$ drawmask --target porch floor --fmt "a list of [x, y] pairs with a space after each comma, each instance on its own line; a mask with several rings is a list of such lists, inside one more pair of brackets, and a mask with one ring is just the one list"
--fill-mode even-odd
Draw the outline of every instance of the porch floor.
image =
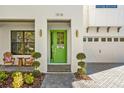
[[22, 66], [10, 65], [11, 66], [7, 65], [0, 65], [0, 71], [5, 71], [9, 72], [16, 71], [29, 72], [33, 71], [33, 67], [29, 66]]
[[47, 73], [41, 87], [44, 88], [72, 88], [72, 82], [73, 82], [75, 78], [73, 73]]

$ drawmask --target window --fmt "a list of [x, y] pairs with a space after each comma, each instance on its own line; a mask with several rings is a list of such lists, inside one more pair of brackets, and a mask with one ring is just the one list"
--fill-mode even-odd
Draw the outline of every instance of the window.
[[88, 38], [88, 41], [91, 42], [92, 42], [92, 38]]
[[98, 42], [99, 40], [99, 38], [94, 38], [94, 42]]
[[118, 38], [114, 38], [114, 42], [118, 42]]
[[120, 42], [124, 42], [124, 38], [120, 38]]
[[105, 5], [96, 5], [96, 8], [105, 8], [107, 6]]
[[112, 41], [112, 38], [107, 38], [107, 41], [110, 42]]
[[83, 41], [84, 42], [86, 42], [86, 38], [84, 36]]
[[106, 8], [117, 8], [117, 5], [106, 5]]
[[15, 55], [30, 55], [33, 51], [34, 53], [35, 45], [35, 38], [34, 31], [11, 31], [11, 52]]
[[57, 44], [64, 44], [64, 32], [57, 32]]
[[96, 8], [117, 8], [117, 5], [96, 5]]
[[104, 42], [106, 41], [106, 38], [101, 38], [101, 41]]

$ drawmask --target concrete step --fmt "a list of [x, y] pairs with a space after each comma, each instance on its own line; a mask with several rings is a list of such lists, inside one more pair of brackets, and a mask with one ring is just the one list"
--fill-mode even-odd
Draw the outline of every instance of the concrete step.
[[48, 65], [48, 69], [47, 67], [48, 72], [71, 72], [71, 65]]

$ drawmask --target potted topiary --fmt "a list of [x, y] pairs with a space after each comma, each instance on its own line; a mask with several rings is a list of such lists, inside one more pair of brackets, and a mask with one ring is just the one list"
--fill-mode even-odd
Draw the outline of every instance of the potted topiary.
[[33, 59], [34, 57], [34, 61], [32, 65], [33, 66], [36, 71], [40, 65], [40, 63], [37, 59], [41, 57], [41, 53], [39, 52], [35, 52], [33, 53], [32, 54]]
[[84, 61], [84, 60], [86, 57], [87, 56], [83, 53], [78, 53], [76, 57], [79, 61], [78, 62], [78, 68], [76, 73], [79, 79], [80, 78], [84, 78], [84, 75], [85, 77], [87, 73], [86, 70], [86, 65]]
[[34, 77], [39, 77], [41, 74], [42, 73], [38, 70], [33, 70], [32, 74], [33, 74]]

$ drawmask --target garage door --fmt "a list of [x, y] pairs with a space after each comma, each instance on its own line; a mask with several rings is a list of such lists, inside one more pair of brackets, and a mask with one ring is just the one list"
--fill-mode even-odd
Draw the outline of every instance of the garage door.
[[86, 55], [87, 56], [86, 61], [89, 62], [109, 62], [109, 63], [113, 62], [117, 63], [115, 62], [124, 62], [124, 37], [93, 37], [89, 36], [91, 37], [84, 37], [83, 40], [83, 46], [84, 52]]

